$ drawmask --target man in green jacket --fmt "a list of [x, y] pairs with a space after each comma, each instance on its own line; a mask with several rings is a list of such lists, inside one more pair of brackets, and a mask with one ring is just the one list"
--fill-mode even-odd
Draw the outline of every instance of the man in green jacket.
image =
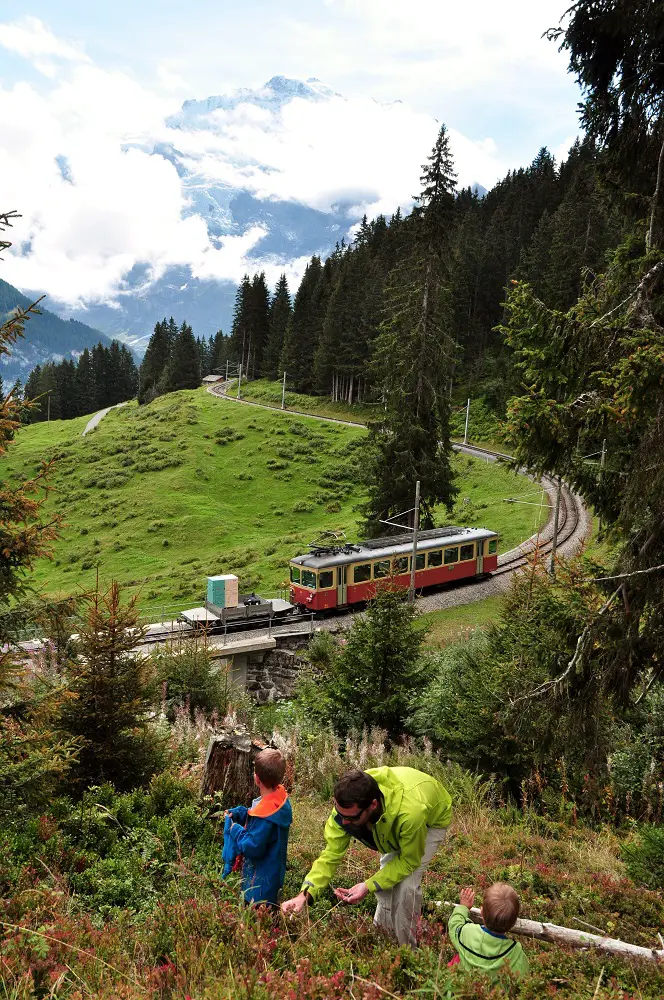
[[333, 891], [340, 901], [350, 904], [359, 903], [372, 890], [378, 899], [373, 923], [394, 935], [399, 943], [415, 947], [417, 925], [421, 910], [421, 879], [439, 846], [443, 843], [452, 815], [451, 797], [441, 783], [427, 774], [411, 768], [386, 766], [365, 771], [353, 770], [342, 776], [334, 786], [334, 808], [323, 831], [327, 845], [305, 878], [300, 894], [282, 904], [283, 913], [298, 914], [310, 900], [314, 900], [330, 883], [338, 866], [344, 857], [352, 837], [380, 854], [380, 870], [366, 880], [349, 889], [337, 888]]

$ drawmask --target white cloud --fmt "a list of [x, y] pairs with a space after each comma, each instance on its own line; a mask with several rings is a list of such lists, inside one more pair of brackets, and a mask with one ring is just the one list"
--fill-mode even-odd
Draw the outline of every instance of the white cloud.
[[[307, 262], [303, 258], [286, 261], [259, 255], [267, 231], [260, 225], [213, 240], [203, 216], [187, 214], [196, 184], [246, 190], [261, 200], [294, 200], [325, 212], [340, 202], [372, 215], [406, 206], [419, 186], [420, 167], [434, 143], [438, 125], [431, 116], [400, 103], [382, 104], [364, 96], [334, 97], [324, 101], [291, 100], [280, 113], [248, 103], [214, 113], [214, 129], [167, 129], [165, 120], [188, 94], [186, 64], [166, 57], [154, 66], [155, 78], [148, 86], [127, 73], [96, 66], [77, 44], [57, 38], [40, 20], [31, 17], [12, 24], [0, 24], [0, 45], [32, 63], [45, 77], [41, 87], [22, 83], [0, 91], [0, 171], [3, 205], [24, 212], [14, 231], [18, 252], [7, 256], [1, 276], [22, 288], [42, 290], [70, 305], [113, 300], [122, 293], [124, 279], [135, 265], [147, 265], [149, 276], [159, 277], [169, 265], [187, 265], [195, 277], [238, 281], [245, 272], [264, 267], [271, 282], [284, 268], [295, 285]], [[395, 89], [415, 77], [422, 85], [435, 69], [437, 86], [485, 85], [498, 61], [532, 59], [519, 41], [538, 19], [531, 9], [560, 7], [551, 0], [526, 5], [520, 0], [483, 6], [482, 22], [463, 32], [457, 5], [444, 5], [452, 20], [441, 18], [439, 0], [330, 0], [330, 9], [359, 24], [346, 46], [334, 44], [341, 69], [370, 34], [376, 73], [391, 71]], [[452, 128], [449, 132], [461, 184], [478, 181], [488, 187], [512, 165], [492, 138], [471, 139]], [[191, 173], [185, 183], [169, 160], [149, 152], [155, 142], [173, 143]], [[514, 27], [514, 40], [499, 14], [507, 7], [520, 7], [525, 22]], [[289, 23], [296, 38], [316, 27]]]
[[[371, 215], [393, 212], [399, 204], [404, 208], [418, 188], [421, 165], [433, 146], [439, 126], [430, 116], [414, 112], [401, 102], [383, 106], [370, 99], [333, 97], [324, 103], [295, 98], [278, 114], [243, 103], [233, 110], [215, 112], [215, 131], [180, 132], [169, 137], [183, 154], [188, 167], [203, 184], [213, 182], [246, 188], [260, 199], [296, 200], [323, 212], [341, 203], [350, 204]], [[474, 142], [452, 129], [450, 135], [460, 183], [465, 186], [479, 180], [487, 187], [507, 170], [492, 138]]]
[[79, 46], [59, 39], [36, 17], [27, 16], [20, 21], [11, 23], [0, 24], [0, 46], [33, 62], [37, 67], [50, 76], [55, 72], [54, 64], [43, 57], [52, 57], [66, 61], [81, 62], [90, 62], [89, 58]]

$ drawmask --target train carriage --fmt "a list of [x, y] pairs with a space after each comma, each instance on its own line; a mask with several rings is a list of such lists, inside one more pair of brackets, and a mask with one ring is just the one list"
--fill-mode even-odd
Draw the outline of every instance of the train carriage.
[[[368, 601], [374, 597], [381, 580], [391, 577], [396, 585], [405, 588], [410, 585], [413, 539], [412, 532], [400, 535], [368, 540], [355, 545], [313, 546], [311, 553], [293, 558], [290, 563], [290, 598], [292, 603], [306, 609], [320, 611], [335, 608], [343, 608]], [[417, 589], [439, 586], [464, 579], [483, 577], [496, 570], [498, 555], [498, 534], [485, 528], [447, 527], [420, 532], [417, 541], [415, 584]]]

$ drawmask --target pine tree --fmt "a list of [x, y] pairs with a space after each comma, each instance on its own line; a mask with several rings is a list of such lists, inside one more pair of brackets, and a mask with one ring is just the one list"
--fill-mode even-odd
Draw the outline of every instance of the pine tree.
[[168, 367], [163, 380], [160, 384], [160, 391], [168, 392], [184, 389], [194, 389], [199, 387], [201, 383], [201, 373], [199, 353], [192, 329], [186, 322], [183, 322], [172, 350]]
[[329, 721], [338, 733], [345, 734], [349, 730], [376, 727], [385, 728], [393, 739], [401, 736], [410, 708], [411, 698], [422, 684], [421, 653], [426, 633], [417, 623], [415, 609], [404, 602], [402, 594], [390, 588], [389, 584], [379, 589], [364, 615], [357, 618], [348, 633], [342, 652], [334, 657], [318, 683], [318, 698], [322, 691]]
[[283, 347], [286, 330], [292, 313], [291, 299], [286, 275], [282, 274], [279, 279], [270, 305], [269, 316], [269, 333], [264, 355], [263, 367], [266, 378], [275, 379], [279, 377], [279, 363]]
[[35, 423], [45, 419], [45, 414], [43, 411], [42, 401], [36, 402], [42, 391], [42, 368], [38, 364], [30, 373], [26, 382], [25, 389], [25, 394], [27, 399], [34, 401], [34, 405], [29, 409], [25, 411], [25, 422], [30, 423]]
[[238, 365], [242, 365], [243, 376], [247, 375], [247, 359], [250, 351], [252, 306], [252, 284], [248, 275], [244, 275], [241, 283], [238, 288], [236, 295], [230, 339], [231, 357]]
[[316, 335], [321, 317], [321, 297], [314, 294], [322, 274], [322, 265], [319, 257], [314, 256], [308, 264], [295, 297], [292, 313], [285, 334], [279, 366], [280, 370], [287, 372], [287, 382], [298, 391], [306, 392], [310, 390], [313, 384], [313, 361], [317, 344]]
[[79, 404], [79, 412], [82, 414], [90, 414], [94, 412], [98, 409], [96, 395], [96, 388], [91, 355], [89, 349], [85, 348], [79, 358], [77, 366], [76, 381], [76, 388]]
[[415, 216], [424, 221], [427, 237], [430, 241], [437, 242], [450, 237], [455, 205], [455, 193], [457, 176], [454, 167], [447, 129], [443, 123], [440, 128], [437, 139], [427, 163], [422, 166], [421, 191], [415, 198], [416, 206], [414, 210]]
[[77, 656], [70, 665], [70, 688], [75, 697], [64, 704], [60, 723], [64, 732], [78, 741], [80, 746], [79, 758], [72, 775], [76, 789], [80, 791], [91, 785], [110, 781], [120, 789], [128, 789], [147, 782], [161, 763], [158, 741], [151, 731], [148, 722], [149, 702], [145, 659], [134, 651], [140, 634], [139, 617], [134, 598], [123, 607], [119, 586], [115, 582], [104, 595], [97, 589], [86, 602], [84, 615], [78, 627]]
[[173, 334], [174, 321], [172, 317], [169, 323], [165, 319], [156, 323], [139, 370], [139, 383], [138, 398], [139, 404], [150, 402], [157, 394], [157, 387], [164, 377], [170, 358], [172, 348], [177, 331]]
[[232, 355], [231, 338], [223, 334], [221, 329], [215, 334], [211, 357], [211, 369], [213, 373], [225, 376], [227, 363], [231, 360]]
[[253, 276], [251, 288], [250, 306], [250, 337], [248, 349], [246, 370], [247, 378], [263, 377], [263, 356], [269, 335], [269, 295], [264, 272]]
[[433, 527], [435, 506], [442, 504], [450, 508], [457, 493], [450, 461], [449, 408], [448, 387], [455, 348], [448, 332], [451, 326], [451, 311], [440, 258], [414, 245], [389, 278], [385, 293], [385, 316], [375, 345], [373, 366], [377, 388], [384, 401], [384, 417], [370, 428], [365, 469], [369, 499], [362, 509], [366, 519], [365, 530], [369, 535], [381, 534], [384, 530], [378, 522], [413, 507], [416, 480], [421, 481], [421, 522], [423, 527]]
[[56, 368], [55, 374], [60, 402], [60, 419], [69, 419], [78, 416], [80, 412], [77, 393], [76, 378], [76, 367], [73, 361], [63, 360]]

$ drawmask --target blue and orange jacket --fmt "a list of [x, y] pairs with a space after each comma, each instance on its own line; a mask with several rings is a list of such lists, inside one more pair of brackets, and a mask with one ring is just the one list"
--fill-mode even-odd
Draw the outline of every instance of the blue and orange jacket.
[[[238, 852], [244, 856], [242, 887], [246, 902], [251, 903], [265, 903], [277, 905], [279, 892], [283, 885], [285, 876], [289, 830], [292, 820], [292, 808], [286, 789], [280, 785], [271, 792], [254, 800], [251, 807], [238, 806], [230, 810], [234, 824], [232, 830]], [[241, 825], [239, 832], [235, 824]]]

